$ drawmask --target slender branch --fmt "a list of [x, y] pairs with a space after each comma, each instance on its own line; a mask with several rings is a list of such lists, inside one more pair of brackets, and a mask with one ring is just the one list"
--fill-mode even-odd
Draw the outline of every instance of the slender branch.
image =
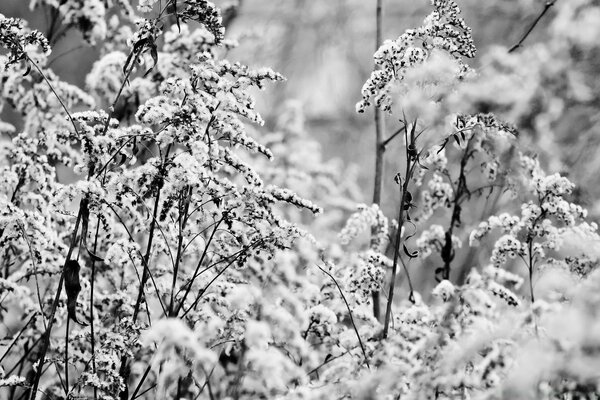
[[544, 6], [543, 10], [541, 12], [531, 25], [518, 42], [509, 49], [507, 53], [512, 53], [522, 46], [524, 42], [534, 29], [539, 22], [553, 5], [555, 4], [557, 0], [553, 0], [551, 1], [547, 1]]
[[[160, 197], [162, 189], [162, 182], [164, 178], [161, 177], [154, 204], [148, 239], [145, 254], [143, 258], [144, 265], [146, 266], [143, 271], [137, 298], [134, 309], [132, 320], [135, 323], [137, 319], [141, 303], [144, 296], [144, 288], [149, 276], [149, 261], [152, 248], [155, 228], [158, 225], [157, 220], [158, 210], [160, 202]], [[169, 145], [166, 150], [165, 159], [166, 160], [171, 147], [171, 145]]]
[[[152, 363], [150, 362], [146, 368], [135, 389], [131, 397], [132, 400], [136, 399], [138, 396], [138, 393], [146, 379], [148, 375], [151, 370]], [[139, 396], [140, 396], [145, 392], [142, 392]]]
[[[228, 259], [232, 259], [229, 263], [223, 267], [223, 269], [216, 274], [198, 294], [194, 301], [182, 315], [182, 318], [186, 316], [192, 309], [194, 309], [204, 294], [215, 281], [236, 261], [243, 255], [250, 251], [255, 247], [261, 244], [265, 240], [261, 238], [250, 245], [243, 248], [237, 252], [214, 263], [211, 267]], [[206, 271], [209, 267], [205, 268]]]
[[179, 215], [178, 216], [179, 221], [178, 238], [178, 243], [173, 272], [170, 300], [168, 310], [169, 317], [177, 316], [173, 312], [175, 297], [175, 289], [179, 269], [179, 265], [183, 256], [182, 247], [183, 249], [183, 232], [185, 229], [192, 193], [192, 188], [188, 187], [180, 193]]
[[68, 399], [69, 396], [69, 372], [68, 357], [69, 341], [69, 337], [70, 319], [68, 316], [66, 321], [65, 338], [65, 348], [64, 357], [65, 379], [65, 394]]
[[[96, 373], [95, 346], [94, 316], [94, 306], [95, 274], [95, 263], [96, 261], [94, 257], [91, 257], [91, 265], [90, 288], [90, 337], [92, 357], [91, 356], [92, 366], [92, 371], [95, 375]], [[93, 251], [94, 254], [97, 254], [97, 250], [98, 240], [100, 225], [100, 220], [101, 219], [97, 218], [97, 224], [94, 238]], [[97, 388], [95, 385], [93, 390], [94, 394], [94, 400], [98, 399], [97, 398]]]
[[47, 77], [41, 69], [29, 56], [25, 51], [24, 54], [30, 64], [34, 66], [38, 72], [42, 77], [49, 87], [50, 89], [57, 99], [59, 103], [67, 115], [76, 133], [79, 137], [79, 132], [76, 125], [74, 120], [71, 114], [62, 100]]
[[[375, 169], [373, 199], [373, 204], [380, 205], [382, 193], [383, 183], [384, 162], [385, 145], [383, 145], [383, 136], [385, 128], [385, 123], [383, 113], [379, 108], [375, 107], [374, 111], [375, 133]], [[383, 0], [377, 0], [376, 11], [376, 30], [375, 51], [377, 51], [381, 45], [382, 41], [382, 28]], [[373, 315], [378, 321], [381, 317], [380, 302], [380, 294], [377, 290], [372, 292], [373, 310]], [[373, 227], [371, 234], [371, 245], [376, 241], [376, 227]]]
[[[418, 154], [416, 152], [414, 135], [417, 121], [414, 121], [411, 132], [409, 137], [408, 127], [405, 125], [404, 130], [406, 149], [406, 167], [404, 179], [401, 183], [401, 196], [398, 214], [398, 226], [395, 240], [392, 273], [390, 279], [384, 324], [384, 329], [382, 335], [383, 339], [387, 338], [391, 317], [396, 277], [398, 264], [399, 252], [402, 230], [405, 220], [405, 207], [407, 202], [408, 186], [416, 165], [417, 165]], [[410, 297], [412, 300], [412, 291]], [[414, 151], [414, 154], [410, 154]]]
[[197, 278], [199, 270], [208, 252], [209, 247], [219, 226], [223, 220], [223, 216], [215, 225], [213, 230], [208, 240], [205, 244], [204, 250], [197, 265], [193, 275], [188, 284], [185, 292], [182, 298], [176, 311], [175, 315], [177, 315], [183, 306], [188, 295], [193, 285], [195, 279]]
[[19, 338], [27, 328], [36, 315], [36, 312], [31, 312], [30, 316], [25, 324], [21, 329], [13, 338], [10, 343], [6, 348], [5, 352], [4, 353], [0, 359], [0, 364], [4, 359], [9, 353], [11, 349], [17, 341]]
[[441, 251], [441, 257], [444, 264], [442, 271], [442, 279], [449, 280], [450, 276], [451, 264], [455, 256], [455, 252], [452, 240], [454, 228], [460, 224], [462, 207], [461, 206], [465, 193], [468, 197], [469, 193], [466, 182], [466, 167], [469, 159], [472, 153], [470, 152], [471, 144], [470, 138], [460, 161], [460, 170], [456, 188], [454, 190], [454, 198], [452, 202], [453, 209], [449, 226], [445, 233], [444, 244]]
[[317, 264], [316, 265], [319, 269], [328, 276], [329, 276], [336, 286], [345, 304], [349, 314], [350, 320], [356, 335], [362, 351], [367, 367], [370, 369], [369, 363], [365, 348], [361, 338], [354, 320], [352, 312], [349, 304], [339, 284], [333, 275]]
[[531, 301], [532, 305], [535, 301], [533, 285], [533, 271], [534, 267], [533, 252], [533, 241], [532, 239], [528, 241], [529, 261], [528, 269], [529, 283]]
[[401, 133], [403, 132], [403, 128], [405, 127], [402, 127], [400, 128], [386, 139], [380, 144], [384, 149], [387, 148], [388, 144]]

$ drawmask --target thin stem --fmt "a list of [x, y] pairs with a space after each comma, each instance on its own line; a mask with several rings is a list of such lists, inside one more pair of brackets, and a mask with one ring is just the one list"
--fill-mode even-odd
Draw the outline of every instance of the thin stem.
[[384, 149], [385, 150], [391, 141], [395, 138], [400, 134], [402, 133], [404, 127], [402, 127], [399, 129], [391, 135], [380, 144]]
[[192, 188], [190, 187], [183, 190], [180, 194], [179, 216], [178, 245], [174, 266], [170, 300], [168, 311], [169, 316], [172, 317], [177, 316], [173, 312], [175, 292], [175, 288], [176, 284], [180, 261], [183, 256], [182, 252], [183, 244], [183, 232], [186, 225], [192, 193]]
[[[383, 136], [385, 128], [385, 123], [383, 113], [379, 108], [375, 107], [374, 111], [375, 133], [375, 171], [373, 197], [373, 204], [380, 205], [383, 185], [384, 159], [385, 147], [383, 144]], [[375, 51], [377, 51], [381, 45], [382, 41], [382, 28], [383, 0], [377, 0], [376, 11], [376, 30]], [[373, 315], [378, 321], [381, 315], [380, 304], [380, 294], [377, 290], [372, 292], [373, 310]], [[371, 243], [373, 244], [376, 240], [376, 228], [374, 227], [371, 233]]]
[[77, 236], [84, 212], [87, 212], [87, 199], [83, 198], [80, 202], [79, 210], [75, 224], [68, 252], [65, 258], [55, 297], [52, 305], [47, 327], [43, 335], [43, 339], [37, 366], [37, 371], [30, 391], [29, 400], [34, 400], [38, 389], [45, 361], [45, 357], [50, 343], [50, 337], [52, 328], [54, 323], [54, 319], [63, 286], [66, 266], [71, 257], [73, 251], [77, 243]]
[[205, 244], [205, 247], [192, 277], [187, 285], [187, 287], [183, 297], [182, 298], [176, 311], [175, 315], [177, 315], [181, 309], [184, 305], [186, 299], [193, 285], [195, 279], [197, 278], [199, 270], [208, 252], [209, 247], [219, 226], [223, 220], [223, 216], [215, 225], [213, 230], [208, 240]]
[[[156, 230], [158, 210], [160, 202], [160, 198], [162, 187], [162, 182], [163, 178], [161, 176], [160, 180], [161, 182], [158, 187], [153, 208], [153, 212], [149, 232], [145, 255], [144, 254], [143, 262], [146, 267], [143, 269], [142, 278], [138, 292], [138, 294], [133, 313], [132, 320], [135, 323], [137, 319], [141, 303], [144, 296], [144, 288], [149, 276], [149, 261], [153, 243], [155, 228]], [[167, 159], [171, 146], [170, 144], [167, 148], [165, 156], [165, 160]]]
[[24, 54], [30, 64], [33, 65], [40, 74], [49, 87], [50, 89], [57, 99], [59, 103], [67, 115], [78, 137], [79, 136], [79, 132], [76, 125], [74, 120], [71, 114], [49, 80], [39, 66], [30, 58], [28, 54], [24, 52]]
[[7, 347], [4, 353], [0, 359], [0, 364], [9, 353], [11, 349], [15, 344], [19, 338], [28, 327], [31, 322], [34, 318], [36, 314], [36, 312], [32, 312], [29, 317], [27, 321], [21, 329], [13, 338], [10, 343]]
[[450, 278], [451, 263], [454, 258], [455, 252], [452, 241], [453, 231], [456, 226], [460, 225], [462, 208], [461, 205], [465, 194], [469, 196], [469, 191], [466, 182], [466, 168], [468, 161], [472, 154], [470, 151], [471, 140], [469, 140], [466, 147], [460, 162], [460, 170], [456, 188], [454, 190], [454, 198], [452, 202], [453, 209], [449, 226], [445, 233], [444, 244], [441, 251], [441, 257], [444, 264], [442, 272], [442, 279], [449, 280]]
[[[96, 374], [95, 347], [94, 315], [94, 295], [95, 283], [94, 285], [95, 277], [95, 264], [96, 260], [93, 256], [91, 260], [90, 293], [90, 335], [92, 358], [92, 370], [93, 374]], [[100, 224], [100, 220], [101, 219], [97, 218], [97, 223], [93, 247], [93, 253], [96, 254], [97, 250], [98, 240]], [[97, 388], [98, 387], [94, 386], [94, 400], [98, 399], [97, 398]]]
[[345, 304], [349, 314], [350, 320], [356, 335], [362, 351], [367, 367], [370, 369], [369, 363], [365, 348], [357, 328], [355, 323], [351, 309], [349, 304], [342, 290], [334, 276], [319, 265], [316, 265], [322, 272], [329, 276], [336, 286]]
[[65, 392], [67, 399], [69, 396], [69, 370], [68, 359], [69, 337], [70, 319], [68, 316], [67, 319], [66, 323], [65, 342], [64, 365], [65, 371]]
[[533, 285], [533, 272], [534, 266], [533, 245], [533, 241], [531, 238], [528, 242], [529, 262], [528, 268], [529, 284], [531, 301], [532, 305], [535, 301]]
[[534, 29], [539, 22], [553, 5], [555, 4], [557, 0], [553, 0], [551, 1], [547, 1], [544, 6], [543, 10], [541, 12], [518, 42], [509, 49], [507, 53], [512, 53], [522, 46], [524, 42]]
[[[138, 393], [146, 379], [151, 369], [152, 364], [150, 363], [149, 363], [144, 372], [138, 383], [138, 384], [134, 390], [133, 395], [132, 393], [131, 400], [137, 399], [136, 398], [138, 397]], [[143, 394], [142, 392], [140, 396]]]
[[[400, 245], [402, 230], [405, 220], [405, 208], [407, 201], [408, 186], [416, 165], [418, 164], [417, 160], [419, 155], [416, 153], [415, 132], [417, 122], [415, 121], [413, 125], [409, 136], [408, 128], [405, 123], [404, 131], [406, 150], [406, 167], [404, 179], [401, 186], [401, 196], [398, 214], [398, 226], [395, 239], [394, 253], [392, 271], [390, 279], [384, 324], [384, 328], [382, 336], [384, 339], [387, 338], [390, 324], [397, 271]], [[415, 155], [411, 154], [413, 150]], [[412, 291], [411, 298], [412, 300]]]

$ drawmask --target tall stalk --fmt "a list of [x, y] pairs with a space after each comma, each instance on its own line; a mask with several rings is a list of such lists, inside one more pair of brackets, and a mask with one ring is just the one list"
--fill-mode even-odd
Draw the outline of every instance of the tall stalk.
[[[415, 131], [417, 122], [415, 121], [412, 126], [410, 134], [405, 120], [404, 129], [404, 133], [406, 148], [406, 167], [403, 181], [398, 182], [401, 186], [401, 196], [397, 220], [398, 225], [395, 237], [392, 273], [390, 278], [382, 338], [387, 338], [390, 324], [398, 264], [400, 257], [400, 249], [402, 230], [405, 221], [411, 218], [406, 216], [412, 199], [408, 189], [411, 180], [416, 166], [418, 162], [419, 155], [416, 150], [416, 144]], [[413, 299], [412, 285], [405, 264], [400, 260], [404, 266], [409, 282], [411, 292], [409, 299]], [[414, 256], [409, 255], [405, 245], [404, 250], [410, 258]]]
[[[383, 177], [383, 167], [385, 148], [383, 136], [385, 128], [385, 122], [383, 112], [375, 106], [374, 111], [375, 133], [375, 175], [374, 179], [373, 204], [380, 205], [381, 201]], [[377, 51], [381, 45], [382, 41], [382, 24], [383, 0], [377, 0], [376, 11], [376, 36], [375, 51]], [[373, 314], [376, 319], [380, 320], [380, 295], [379, 291], [372, 291], [373, 310]], [[373, 227], [371, 234], [371, 246], [376, 240], [376, 234], [377, 228]]]

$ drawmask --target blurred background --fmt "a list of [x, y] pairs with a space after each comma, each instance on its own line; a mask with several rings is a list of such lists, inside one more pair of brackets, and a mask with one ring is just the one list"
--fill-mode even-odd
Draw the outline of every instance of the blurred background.
[[[335, 237], [357, 202], [372, 203], [374, 169], [374, 125], [373, 110], [358, 115], [354, 107], [361, 97], [361, 88], [373, 69], [373, 54], [376, 49], [376, 0], [236, 0], [215, 0], [225, 10], [226, 38], [239, 41], [239, 46], [228, 51], [227, 58], [255, 67], [271, 67], [288, 79], [256, 94], [258, 108], [266, 122], [266, 127], [257, 129], [256, 136], [286, 129], [286, 122], [303, 135], [297, 140], [298, 157], [308, 164], [340, 160], [332, 164], [353, 189], [343, 193], [345, 203], [332, 218], [315, 219], [314, 231]], [[468, 113], [492, 112], [519, 130], [519, 148], [539, 153], [544, 169], [565, 175], [578, 186], [572, 200], [588, 209], [592, 221], [599, 221], [600, 209], [600, 113], [600, 3], [596, 0], [556, 0], [520, 48], [510, 55], [506, 51], [519, 41], [546, 7], [547, 0], [456, 0], [472, 33], [478, 51], [476, 57], [468, 61], [478, 72], [480, 77], [463, 98]], [[99, 56], [99, 48], [85, 42], [79, 30], [70, 28], [53, 46], [50, 64], [61, 79], [85, 88], [85, 77]], [[407, 29], [418, 27], [432, 9], [429, 0], [383, 0], [383, 38], [394, 40]], [[31, 8], [32, 3], [58, 4], [60, 0], [0, 0], [0, 13], [29, 21], [30, 26], [45, 33], [50, 30], [48, 5]], [[393, 182], [405, 153], [396, 140], [386, 152], [382, 209], [388, 217], [394, 216], [399, 203], [397, 186]], [[465, 208], [461, 238], [466, 241], [471, 228], [501, 207], [487, 207], [487, 199], [476, 199]], [[465, 246], [458, 255], [464, 272], [488, 260], [489, 254], [470, 250]], [[436, 258], [412, 267], [418, 287], [433, 284], [430, 272], [440, 260]], [[10, 122], [19, 130], [21, 118], [6, 104], [0, 112], [0, 121]], [[325, 188], [319, 186], [301, 194], [318, 201], [331, 197]], [[397, 117], [386, 116], [386, 138], [401, 127]], [[94, 0], [118, 8], [118, 0]], [[431, 222], [447, 223], [443, 215], [437, 215]], [[518, 207], [502, 211], [518, 213]]]
[[[375, 0], [331, 0], [327, 1], [301, 0], [239, 0], [236, 13], [229, 15], [227, 37], [238, 40], [240, 45], [229, 54], [229, 59], [238, 60], [253, 66], [268, 66], [281, 73], [287, 78], [287, 82], [269, 87], [258, 96], [258, 108], [270, 127], [275, 126], [278, 116], [290, 101], [297, 101], [305, 114], [306, 131], [322, 145], [323, 159], [340, 158], [347, 164], [358, 165], [359, 186], [364, 190], [363, 201], [368, 202], [371, 197], [374, 159], [374, 128], [372, 111], [361, 115], [355, 112], [355, 104], [360, 98], [360, 90], [373, 68], [372, 54], [375, 50]], [[484, 54], [488, 47], [496, 45], [511, 46], [517, 41], [543, 8], [544, 0], [504, 0], [489, 2], [474, 0], [458, 0], [467, 24], [471, 26], [479, 54]], [[65, 81], [84, 87], [86, 75], [97, 58], [97, 50], [83, 41], [80, 32], [72, 28], [54, 47], [51, 59], [53, 69]], [[428, 0], [383, 0], [383, 39], [395, 39], [407, 29], [419, 26], [431, 8]], [[28, 20], [31, 26], [45, 32], [49, 29], [47, 16], [42, 6], [30, 11], [30, 2], [23, 0], [1, 0], [0, 12], [9, 17], [19, 17]], [[396, 171], [393, 146], [386, 164], [386, 180], [390, 182]], [[543, 33], [551, 18], [542, 20], [527, 42], [535, 42]], [[4, 107], [1, 119], [18, 125], [18, 117], [11, 114], [9, 107]], [[387, 131], [392, 132], [399, 128], [398, 120], [387, 119]], [[394, 198], [385, 198], [384, 207], [393, 211]], [[231, 1], [215, 1], [225, 8]], [[474, 67], [480, 62], [478, 57], [470, 61]]]

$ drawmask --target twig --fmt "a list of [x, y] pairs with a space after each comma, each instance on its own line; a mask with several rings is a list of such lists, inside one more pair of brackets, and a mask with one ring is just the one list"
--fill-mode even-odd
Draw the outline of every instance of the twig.
[[402, 133], [404, 127], [402, 127], [399, 129], [382, 142], [380, 145], [381, 146], [385, 149], [390, 142], [401, 133]]
[[351, 323], [355, 332], [363, 354], [367, 366], [370, 370], [370, 366], [364, 345], [361, 338], [355, 323], [351, 309], [347, 300], [342, 290], [337, 281], [333, 276], [333, 275], [317, 264], [315, 264], [322, 272], [329, 276], [336, 286], [347, 308], [349, 315]]
[[36, 312], [31, 312], [30, 316], [25, 324], [21, 329], [13, 338], [10, 343], [7, 347], [4, 354], [0, 358], [0, 362], [2, 362], [6, 356], [7, 356], [11, 349], [19, 338], [27, 328], [29, 324], [34, 318], [36, 314]]
[[557, 0], [546, 1], [544, 8], [525, 33], [518, 42], [509, 49], [507, 53], [511, 53], [518, 49], [532, 32], [540, 20], [541, 20], [551, 7], [555, 4]]
[[195, 279], [197, 278], [199, 270], [208, 252], [209, 247], [220, 224], [223, 220], [222, 216], [221, 219], [216, 223], [212, 232], [208, 240], [205, 244], [205, 247], [192, 277], [187, 285], [186, 291], [180, 301], [179, 305], [176, 310], [175, 315], [177, 315], [184, 305], [186, 299], [193, 285]]

